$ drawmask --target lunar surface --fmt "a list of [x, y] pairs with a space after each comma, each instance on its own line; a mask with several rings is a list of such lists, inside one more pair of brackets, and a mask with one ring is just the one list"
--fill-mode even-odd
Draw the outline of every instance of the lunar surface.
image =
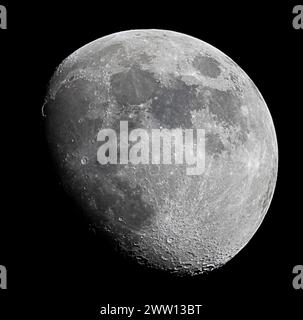
[[[83, 209], [97, 230], [109, 235], [118, 248], [144, 265], [180, 274], [199, 274], [220, 267], [237, 254], [250, 240], [260, 225], [270, 205], [277, 178], [278, 156], [276, 136], [271, 116], [264, 100], [253, 82], [237, 64], [223, 53], [207, 43], [184, 34], [162, 30], [131, 30], [110, 35], [89, 43], [72, 54], [58, 67], [50, 82], [49, 89], [42, 111], [51, 152], [66, 188]], [[153, 129], [205, 129], [205, 171], [199, 175], [188, 175], [183, 164], [131, 164], [99, 164], [96, 153], [102, 144], [97, 138], [99, 130], [110, 127], [118, 133], [121, 121], [127, 121], [130, 129], [143, 128], [148, 132]]]

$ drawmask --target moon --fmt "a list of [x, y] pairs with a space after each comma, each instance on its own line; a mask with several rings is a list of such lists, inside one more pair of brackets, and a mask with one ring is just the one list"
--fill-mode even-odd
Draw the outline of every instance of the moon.
[[[56, 70], [49, 84], [49, 88], [42, 111], [50, 150], [66, 189], [83, 209], [96, 230], [109, 236], [118, 247], [141, 264], [181, 275], [192, 275], [208, 272], [223, 265], [237, 254], [248, 243], [259, 227], [269, 207], [277, 180], [278, 150], [275, 129], [270, 113], [261, 94], [250, 78], [233, 60], [211, 45], [193, 37], [173, 31], [147, 29], [120, 32], [103, 37], [84, 46], [67, 57]], [[183, 165], [175, 164], [115, 164], [98, 162], [97, 153], [102, 143], [97, 139], [99, 130], [110, 128], [119, 132], [120, 121], [127, 121], [130, 129], [142, 128], [148, 131], [154, 129], [203, 129], [205, 133], [205, 171], [199, 175], [188, 175]]]

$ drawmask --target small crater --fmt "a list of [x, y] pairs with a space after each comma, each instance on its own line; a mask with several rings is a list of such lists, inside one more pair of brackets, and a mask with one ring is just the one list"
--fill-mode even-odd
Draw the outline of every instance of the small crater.
[[171, 244], [173, 241], [173, 239], [171, 238], [167, 238], [166, 240], [168, 244]]
[[86, 165], [87, 164], [89, 159], [87, 159], [89, 158], [85, 156], [81, 158], [81, 163], [82, 165]]

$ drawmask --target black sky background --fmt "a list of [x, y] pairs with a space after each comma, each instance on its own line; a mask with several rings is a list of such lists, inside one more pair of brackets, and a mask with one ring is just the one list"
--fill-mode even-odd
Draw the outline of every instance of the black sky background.
[[[8, 30], [0, 30], [0, 53], [1, 133], [2, 202], [0, 219], [0, 263], [8, 268], [8, 291], [0, 291], [0, 303], [4, 302], [5, 308], [1, 307], [0, 312], [8, 311], [12, 320], [19, 313], [41, 319], [50, 316], [56, 319], [98, 319], [99, 307], [107, 303], [128, 306], [151, 304], [203, 304], [202, 315], [257, 313], [279, 314], [283, 311], [296, 316], [302, 309], [302, 291], [292, 288], [292, 267], [303, 263], [302, 236], [302, 119], [303, 31], [292, 28], [292, 9], [296, 2], [287, 1], [284, 5], [275, 3], [265, 6], [265, 1], [222, 5], [218, 3], [200, 2], [166, 4], [153, 2], [128, 3], [123, 5], [119, 2], [67, 3], [14, 4], [2, 1], [8, 12]], [[52, 166], [45, 142], [41, 110], [49, 79], [61, 61], [78, 48], [104, 35], [125, 30], [142, 28], [166, 29], [182, 32], [203, 40], [218, 48], [234, 60], [249, 75], [261, 92], [269, 108], [276, 128], [279, 150], [279, 168], [277, 185], [269, 211], [257, 232], [245, 248], [223, 267], [207, 276], [198, 276], [191, 278], [179, 278], [155, 271], [147, 270], [118, 255], [105, 239], [90, 231], [83, 213], [64, 192]]]

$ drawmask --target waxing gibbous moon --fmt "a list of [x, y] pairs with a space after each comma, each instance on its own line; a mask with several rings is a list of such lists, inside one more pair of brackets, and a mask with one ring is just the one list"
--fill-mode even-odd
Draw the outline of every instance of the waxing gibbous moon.
[[[278, 156], [276, 135], [272, 119], [264, 99], [248, 75], [232, 60], [220, 51], [207, 43], [187, 35], [171, 31], [159, 30], [131, 30], [110, 35], [91, 42], [70, 55], [57, 69], [51, 80], [43, 111], [50, 149], [65, 186], [86, 213], [98, 231], [107, 234], [118, 244], [119, 248], [142, 264], [180, 274], [198, 274], [220, 267], [233, 257], [248, 243], [259, 227], [270, 205], [277, 178]], [[129, 128], [158, 129], [205, 129], [205, 171], [199, 175], [187, 175], [183, 165], [173, 164], [99, 164], [96, 154], [102, 143], [96, 138], [101, 129], [110, 128], [119, 132], [120, 121], [127, 121]]]

